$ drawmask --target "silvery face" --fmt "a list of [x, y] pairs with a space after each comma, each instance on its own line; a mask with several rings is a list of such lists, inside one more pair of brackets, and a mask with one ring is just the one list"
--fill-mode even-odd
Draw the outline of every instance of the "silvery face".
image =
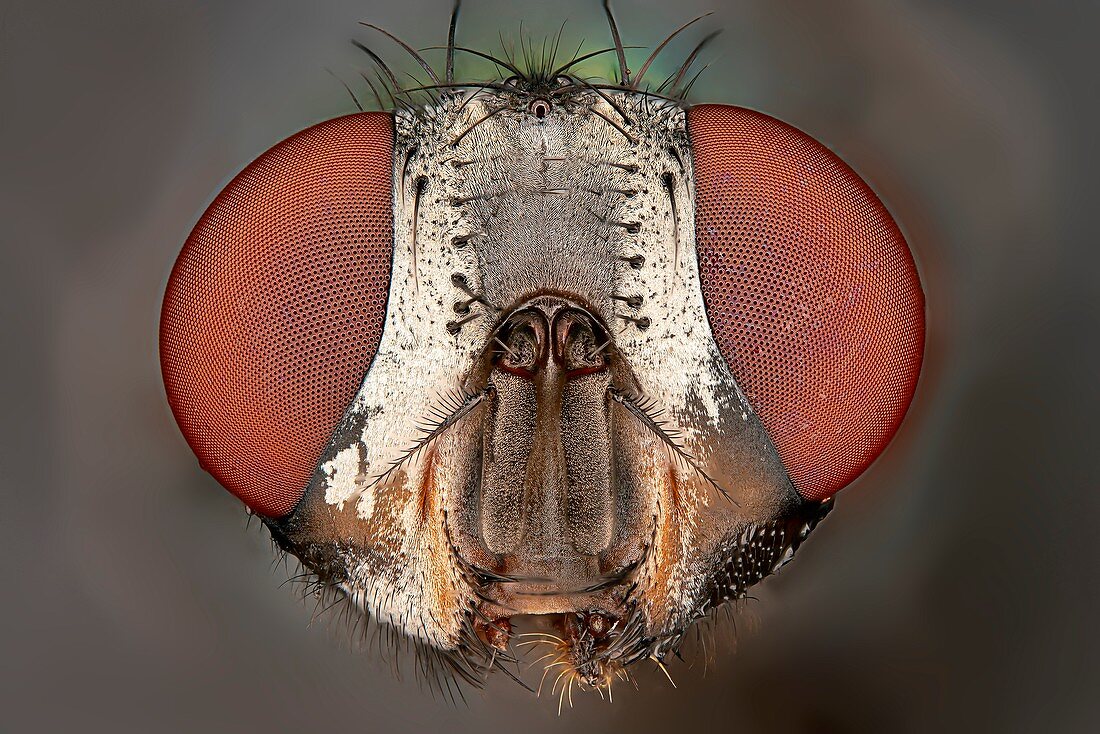
[[603, 687], [636, 660], [661, 659], [678, 648], [685, 629], [784, 564], [829, 505], [804, 501], [795, 491], [770, 439], [715, 345], [702, 297], [695, 245], [693, 159], [682, 105], [640, 92], [596, 89], [561, 75], [548, 80], [446, 90], [429, 106], [395, 112], [393, 191], [395, 240], [391, 288], [381, 345], [363, 383], [321, 459], [304, 498], [289, 518], [267, 521], [279, 543], [367, 616], [419, 641], [464, 678], [483, 668], [508, 665], [519, 629], [541, 630], [573, 678], [588, 687]]

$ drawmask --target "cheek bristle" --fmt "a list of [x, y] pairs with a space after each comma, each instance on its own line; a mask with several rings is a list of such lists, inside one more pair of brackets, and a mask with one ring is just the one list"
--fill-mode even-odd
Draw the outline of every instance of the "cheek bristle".
[[189, 237], [171, 275], [164, 300], [160, 331], [161, 365], [169, 402], [183, 433], [204, 468], [255, 511], [271, 518], [287, 514], [302, 497], [322, 450], [354, 396], [378, 347], [384, 317], [392, 255], [392, 118], [388, 114], [364, 112], [318, 124], [276, 145], [247, 167], [215, 199]]
[[924, 302], [918, 275], [910, 250], [893, 219], [866, 183], [835, 155], [806, 134], [766, 115], [732, 106], [702, 105], [691, 108], [688, 119], [696, 174], [696, 234], [702, 290], [715, 339], [734, 376], [756, 410], [776, 446], [794, 485], [806, 499], [824, 500], [853, 480], [881, 453], [898, 428], [912, 398], [922, 362], [924, 339]]

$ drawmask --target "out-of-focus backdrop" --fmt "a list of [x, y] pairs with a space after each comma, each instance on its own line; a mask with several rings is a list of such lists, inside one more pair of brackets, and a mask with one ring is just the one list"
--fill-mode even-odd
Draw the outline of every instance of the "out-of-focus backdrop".
[[[0, 5], [0, 237], [3, 357], [0, 648], [0, 730], [53, 732], [556, 731], [683, 732], [1096, 731], [1099, 699], [1097, 438], [1097, 102], [1094, 3], [880, 0], [616, 2], [626, 42], [650, 47], [687, 18], [716, 10], [672, 46], [654, 76], [660, 80], [706, 31], [724, 26], [692, 98], [754, 107], [795, 124], [831, 146], [874, 185], [906, 232], [923, 274], [930, 318], [927, 363], [914, 408], [889, 452], [848, 490], [793, 564], [759, 588], [714, 661], [672, 664], [676, 690], [656, 671], [642, 670], [639, 692], [620, 685], [613, 705], [585, 695], [563, 716], [499, 675], [457, 707], [434, 698], [407, 674], [398, 680], [376, 651], [352, 649], [342, 625], [311, 621], [315, 606], [297, 600], [257, 523], [247, 530], [241, 505], [200, 470], [169, 415], [159, 375], [156, 340], [160, 300], [172, 262], [193, 223], [223, 183], [267, 147], [311, 123], [355, 110], [327, 68], [352, 83], [366, 62], [347, 39], [367, 39], [403, 69], [413, 69], [392, 45], [355, 21], [373, 20], [421, 47], [444, 42], [449, 0], [265, 2], [62, 2], [6, 0]], [[466, 0], [458, 40], [473, 47], [495, 47], [522, 28], [539, 39], [567, 20], [565, 42], [595, 50], [609, 41], [598, 2]], [[459, 71], [483, 77], [490, 67], [464, 58]], [[587, 73], [611, 72], [609, 59], [587, 67]]]

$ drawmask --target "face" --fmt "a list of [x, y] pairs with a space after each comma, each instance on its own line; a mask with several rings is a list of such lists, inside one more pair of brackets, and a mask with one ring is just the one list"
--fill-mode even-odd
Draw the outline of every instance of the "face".
[[623, 65], [617, 83], [595, 84], [572, 75], [572, 64], [519, 70], [502, 83], [455, 84], [450, 77], [453, 51], [427, 102], [325, 122], [275, 147], [232, 182], [198, 224], [172, 275], [162, 323], [162, 353], [169, 398], [189, 441], [210, 471], [261, 515], [277, 543], [363, 615], [415, 640], [457, 675], [473, 682], [485, 668], [506, 666], [522, 649], [515, 639], [524, 628], [548, 645], [563, 680], [602, 690], [636, 662], [676, 653], [686, 629], [782, 566], [832, 505], [830, 497], [880, 453], [905, 412], [919, 368], [923, 333], [921, 289], [905, 242], [878, 200], [850, 169], [804, 134], [763, 115], [732, 107], [696, 106], [648, 91]]

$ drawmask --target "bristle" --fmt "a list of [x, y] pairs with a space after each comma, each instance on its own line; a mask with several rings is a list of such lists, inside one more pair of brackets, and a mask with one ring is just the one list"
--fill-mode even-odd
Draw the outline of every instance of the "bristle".
[[700, 20], [712, 14], [710, 12], [693, 19], [674, 31], [657, 46], [643, 65], [633, 83], [634, 88], [637, 89], [638, 85], [644, 80], [645, 75], [651, 64], [666, 46], [672, 40], [684, 30]]
[[526, 76], [520, 70], [512, 61], [499, 58], [490, 54], [466, 47], [458, 46], [449, 47], [445, 46], [431, 46], [426, 49], [444, 49], [453, 48], [454, 51], [461, 51], [484, 59], [490, 61], [500, 67], [509, 70], [519, 78], [523, 79]]
[[381, 27], [365, 21], [360, 21], [360, 24], [378, 31], [382, 33], [399, 45], [422, 67], [434, 83], [439, 85], [440, 81], [434, 70], [418, 52], [398, 37]]
[[379, 110], [385, 109], [377, 89], [368, 76], [360, 70], [361, 76], [370, 89], [376, 101]]
[[446, 62], [446, 84], [454, 84], [454, 62], [455, 40], [457, 22], [461, 4], [461, 0], [455, 0], [450, 18], [448, 34], [448, 40]]
[[363, 112], [364, 109], [349, 85], [333, 71], [326, 66], [325, 70], [342, 85], [352, 100], [359, 112]]
[[675, 96], [688, 70], [702, 49], [721, 33], [721, 29], [718, 29], [705, 36], [696, 46], [681, 65], [671, 85], [670, 89], [671, 93]]
[[631, 84], [630, 74], [625, 55], [625, 51], [614, 16], [610, 6], [610, 0], [604, 0], [603, 5], [616, 50], [619, 63], [620, 76], [619, 83], [625, 85]]
[[[518, 60], [514, 42], [510, 42], [500, 33], [502, 56], [457, 45], [455, 37], [461, 3], [456, 1], [451, 12], [446, 46], [429, 46], [420, 50], [443, 49], [447, 53], [443, 80], [417, 50], [386, 29], [364, 20], [361, 24], [383, 33], [402, 48], [429, 75], [431, 83], [423, 85], [414, 80], [412, 87], [402, 88], [395, 73], [374, 51], [358, 41], [352, 43], [369, 55], [390, 98], [391, 108], [402, 108], [415, 112], [421, 108], [411, 95], [415, 93], [433, 93], [442, 90], [477, 87], [507, 92], [523, 91], [540, 94], [577, 92], [583, 89], [597, 93], [607, 102], [610, 98], [602, 90], [627, 92], [666, 101], [678, 105], [685, 99], [697, 75], [680, 87], [699, 52], [716, 34], [712, 33], [699, 43], [681, 66], [655, 90], [643, 89], [642, 84], [649, 67], [669, 42], [685, 29], [705, 16], [696, 18], [677, 29], [663, 40], [649, 56], [636, 77], [632, 77], [626, 62], [625, 50], [640, 47], [623, 45], [609, 2], [604, 1], [604, 7], [614, 44], [610, 47], [581, 54], [582, 42], [569, 60], [558, 64], [565, 24], [538, 44], [520, 27]], [[500, 80], [504, 79], [504, 71], [510, 74], [506, 86], [497, 81], [455, 83], [455, 54], [458, 50], [489, 61], [498, 67]], [[565, 73], [588, 59], [615, 51], [618, 61], [618, 78], [607, 82], [584, 80]], [[373, 83], [364, 75], [379, 106], [383, 108], [381, 96]], [[627, 124], [631, 124], [619, 105], [609, 102]], [[363, 107], [352, 91], [347, 88], [357, 108]], [[429, 103], [438, 103], [440, 97], [430, 96]]]
[[352, 39], [351, 43], [369, 56], [372, 61], [373, 61], [380, 71], [384, 72], [392, 87], [393, 93], [400, 93], [403, 91], [396, 77], [392, 71], [378, 55], [368, 47], [356, 39]]

